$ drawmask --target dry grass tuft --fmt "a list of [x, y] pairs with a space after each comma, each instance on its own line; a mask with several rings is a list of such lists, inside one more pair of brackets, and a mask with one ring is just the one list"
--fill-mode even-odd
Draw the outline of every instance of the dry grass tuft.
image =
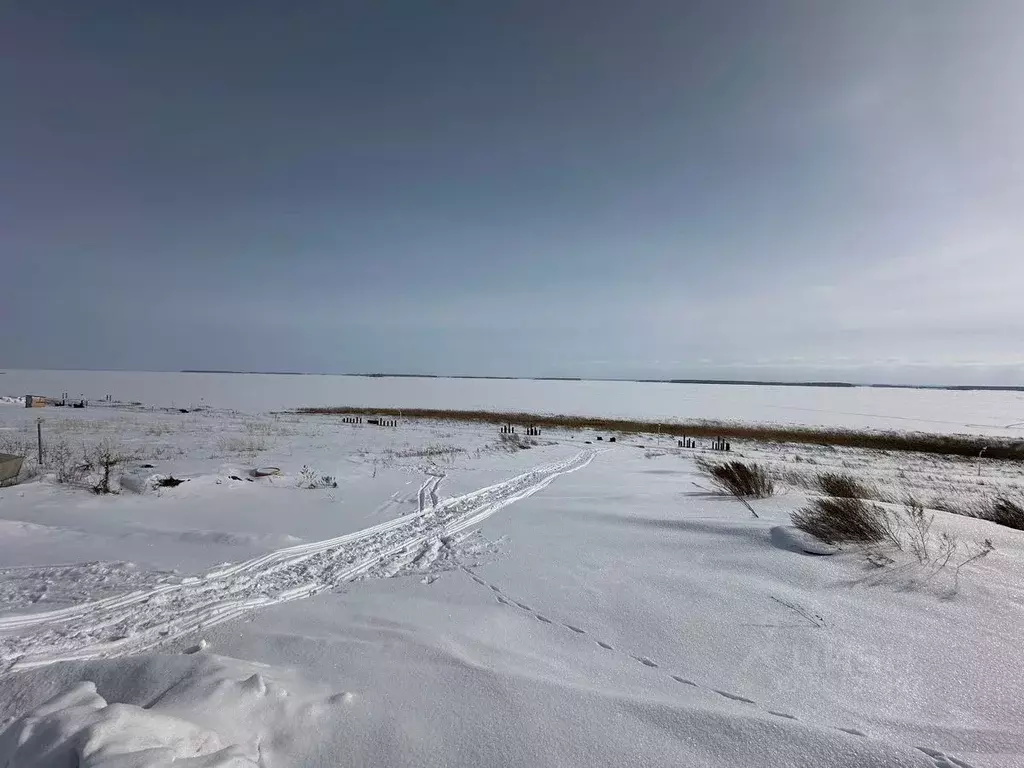
[[1000, 525], [1019, 530], [1024, 530], [1024, 506], [1019, 502], [1004, 496], [1000, 496], [990, 501], [978, 516]]
[[699, 469], [709, 476], [712, 482], [719, 488], [740, 498], [766, 498], [774, 494], [775, 490], [774, 480], [769, 470], [764, 466], [754, 463], [745, 463], [741, 461], [713, 462], [699, 457], [696, 462]]
[[892, 544], [899, 547], [900, 543], [892, 518], [884, 508], [874, 504], [869, 504], [859, 498], [844, 497], [840, 498], [824, 497], [811, 500], [810, 504], [792, 514], [792, 522], [796, 527], [822, 541], [832, 544], [854, 543], [873, 544]]
[[818, 475], [817, 482], [818, 487], [826, 496], [850, 499], [878, 499], [877, 489], [849, 474], [832, 472], [826, 472]]

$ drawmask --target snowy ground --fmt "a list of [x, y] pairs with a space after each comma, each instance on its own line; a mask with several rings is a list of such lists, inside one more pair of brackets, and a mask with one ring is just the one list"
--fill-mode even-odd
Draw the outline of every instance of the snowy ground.
[[[342, 424], [339, 419], [210, 410], [103, 407], [38, 411], [0, 405], [0, 447], [34, 447], [36, 417], [43, 415], [46, 450], [62, 444], [80, 452], [104, 442], [127, 455], [123, 493], [100, 497], [87, 489], [95, 474], [64, 485], [44, 471], [0, 494], [0, 765], [403, 765], [1014, 766], [1024, 761], [1022, 674], [1017, 663], [1024, 602], [1024, 534], [981, 521], [936, 512], [936, 531], [950, 531], [966, 544], [991, 538], [996, 551], [958, 573], [903, 559], [877, 569], [852, 549], [827, 558], [808, 555], [789, 526], [789, 513], [807, 500], [801, 481], [824, 469], [841, 469], [933, 504], [954, 493], [965, 498], [1018, 489], [1024, 480], [1017, 465], [822, 448], [733, 444], [739, 454], [770, 464], [792, 483], [772, 499], [753, 502], [758, 519], [734, 499], [708, 492], [689, 452], [655, 436], [597, 441], [594, 433], [551, 432], [520, 450], [490, 428], [429, 422], [387, 428]], [[277, 476], [250, 479], [250, 469], [279, 466]], [[184, 483], [159, 489], [156, 480], [172, 476]]]
[[472, 409], [600, 416], [647, 420], [707, 420], [884, 430], [902, 429], [944, 433], [966, 432], [1024, 438], [1024, 392], [923, 390], [853, 387], [831, 388], [677, 384], [607, 381], [498, 380], [314, 375], [284, 375], [99, 371], [47, 371], [9, 370], [0, 382], [6, 395], [38, 394], [100, 400], [109, 395], [116, 400], [174, 407], [204, 406], [259, 411], [292, 409], [304, 406], [393, 407], [444, 409]]

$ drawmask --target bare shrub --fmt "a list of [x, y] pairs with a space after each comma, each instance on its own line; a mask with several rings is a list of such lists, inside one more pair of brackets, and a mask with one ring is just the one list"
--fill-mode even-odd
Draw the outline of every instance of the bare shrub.
[[809, 505], [791, 514], [792, 522], [796, 527], [822, 541], [832, 544], [852, 543], [873, 544], [888, 543], [900, 548], [900, 541], [890, 514], [883, 508], [874, 504], [869, 504], [858, 498], [839, 498], [824, 497], [811, 500]]
[[532, 438], [525, 438], [521, 435], [509, 433], [503, 433], [499, 435], [499, 441], [493, 445], [495, 449], [512, 453], [521, 450], [527, 450], [539, 444], [537, 440]]
[[101, 473], [100, 478], [91, 490], [98, 494], [108, 494], [116, 492], [110, 486], [110, 473], [113, 468], [128, 461], [131, 457], [115, 444], [109, 441], [104, 441], [94, 448], [89, 460]]
[[714, 462], [701, 458], [697, 458], [696, 463], [699, 469], [709, 476], [713, 484], [722, 490], [741, 498], [766, 498], [774, 494], [775, 490], [774, 480], [769, 470], [764, 466], [754, 463], [745, 463], [741, 461]]
[[336, 480], [333, 476], [322, 474], [307, 465], [303, 465], [296, 485], [300, 488], [310, 489], [337, 488], [338, 484]]
[[1021, 503], [1006, 496], [999, 496], [991, 501], [979, 516], [994, 523], [1019, 530], [1024, 530], [1024, 507]]
[[860, 499], [874, 499], [878, 497], [877, 489], [846, 473], [825, 472], [818, 475], [817, 482], [818, 488], [827, 496], [839, 498]]
[[90, 462], [86, 460], [84, 446], [81, 451], [74, 451], [66, 441], [60, 440], [50, 444], [46, 449], [44, 460], [45, 467], [53, 471], [57, 482], [63, 484], [77, 485], [82, 483], [90, 468]]

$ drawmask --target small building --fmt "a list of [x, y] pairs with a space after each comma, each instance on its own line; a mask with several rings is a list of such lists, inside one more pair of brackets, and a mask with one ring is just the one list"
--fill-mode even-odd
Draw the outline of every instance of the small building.
[[25, 395], [25, 406], [28, 408], [44, 407], [48, 404], [46, 398], [38, 395]]

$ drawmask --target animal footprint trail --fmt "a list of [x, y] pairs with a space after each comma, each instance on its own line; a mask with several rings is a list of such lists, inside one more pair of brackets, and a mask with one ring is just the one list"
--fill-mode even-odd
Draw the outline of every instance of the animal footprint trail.
[[[171, 640], [239, 617], [255, 609], [307, 597], [369, 575], [389, 575], [440, 556], [449, 541], [459, 540], [459, 533], [476, 525], [503, 508], [544, 489], [559, 476], [585, 468], [596, 454], [586, 450], [566, 460], [542, 465], [509, 479], [350, 534], [278, 550], [243, 562], [217, 568], [201, 576], [145, 588], [59, 610], [0, 618], [0, 671], [44, 665], [67, 660], [79, 660], [141, 652]], [[431, 482], [435, 490], [441, 478], [433, 475]], [[430, 497], [429, 490], [420, 495], [425, 504]]]
[[[529, 606], [512, 598], [508, 591], [480, 577], [465, 565], [460, 565], [461, 570], [476, 583], [489, 589], [492, 594], [498, 593], [497, 602], [508, 607], [517, 607], [543, 623], [564, 628], [577, 636], [587, 635], [588, 631], [574, 624], [553, 621], [546, 616], [536, 612]], [[677, 674], [668, 673], [668, 677], [676, 683], [700, 690], [749, 707], [754, 707], [771, 716], [792, 721], [802, 721], [795, 715], [770, 709], [747, 697], [724, 689], [713, 688]], [[924, 747], [915, 747], [932, 759], [936, 768], [972, 768], [969, 764], [940, 751]], [[619, 651], [609, 643], [595, 638], [594, 643], [602, 649], [621, 655], [649, 669], [661, 670], [661, 665], [647, 656]], [[816, 628], [822, 628], [826, 625], [821, 617], [806, 611], [800, 607], [777, 598], [772, 599], [799, 614]], [[856, 737], [869, 738], [868, 734], [858, 728], [833, 726], [833, 729]]]

